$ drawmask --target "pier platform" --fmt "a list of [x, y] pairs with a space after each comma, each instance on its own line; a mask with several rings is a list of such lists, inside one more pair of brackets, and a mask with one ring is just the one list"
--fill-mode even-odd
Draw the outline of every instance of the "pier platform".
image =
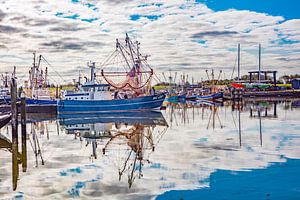
[[295, 98], [300, 97], [300, 90], [273, 90], [269, 91], [253, 91], [249, 92], [247, 91], [243, 92], [242, 97], [252, 98], [261, 97], [280, 97]]

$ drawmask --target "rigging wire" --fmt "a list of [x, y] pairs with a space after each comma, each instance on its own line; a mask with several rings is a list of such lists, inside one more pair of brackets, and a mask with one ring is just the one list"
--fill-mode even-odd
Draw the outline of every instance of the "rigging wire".
[[50, 66], [57, 75], [66, 83], [66, 81], [54, 68], [45, 58], [45, 57], [41, 55], [41, 56], [43, 59], [48, 65], [49, 66]]
[[232, 72], [230, 80], [231, 79], [233, 79], [233, 77], [235, 70], [237, 61], [237, 57], [236, 56], [235, 61], [234, 67]]

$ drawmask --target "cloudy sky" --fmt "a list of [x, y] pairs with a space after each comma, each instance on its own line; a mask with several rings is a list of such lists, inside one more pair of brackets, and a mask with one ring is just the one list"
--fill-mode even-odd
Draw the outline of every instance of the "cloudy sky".
[[[133, 38], [141, 42], [142, 52], [150, 56], [148, 62], [162, 79], [161, 72], [170, 70], [188, 74], [196, 80], [206, 79], [205, 69], [224, 70], [223, 77], [230, 78], [236, 62], [237, 44], [241, 42], [241, 61], [242, 73], [257, 69], [258, 61], [258, 44], [262, 43], [262, 68], [278, 70], [280, 75], [296, 73], [300, 73], [300, 22], [298, 8], [300, 4], [292, 0], [287, 0], [283, 2], [279, 0], [225, 0], [219, 1], [215, 0], [156, 0], [142, 1], [120, 0], [48, 0], [0, 0], [0, 73], [12, 71], [12, 67], [16, 65], [20, 79], [26, 79], [29, 66], [32, 62], [32, 52], [36, 51], [44, 56], [51, 65], [50, 69], [51, 81], [61, 83], [76, 78], [79, 70], [84, 70], [88, 60], [95, 61], [99, 66], [108, 55], [115, 50], [115, 38], [124, 38], [126, 31]], [[62, 76], [57, 76], [57, 72]]]

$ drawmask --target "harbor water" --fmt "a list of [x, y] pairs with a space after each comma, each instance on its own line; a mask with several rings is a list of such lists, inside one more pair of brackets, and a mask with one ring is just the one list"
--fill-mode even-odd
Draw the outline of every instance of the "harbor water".
[[9, 145], [12, 141], [11, 128], [9, 124], [0, 130], [0, 199], [147, 199], [171, 200], [176, 199], [192, 200], [203, 199], [300, 199], [300, 100], [294, 100], [290, 101], [218, 103], [203, 101], [191, 103], [174, 103], [166, 105], [166, 110], [157, 113], [152, 112], [95, 115], [45, 116], [27, 116], [26, 155], [19, 135], [17, 148]]

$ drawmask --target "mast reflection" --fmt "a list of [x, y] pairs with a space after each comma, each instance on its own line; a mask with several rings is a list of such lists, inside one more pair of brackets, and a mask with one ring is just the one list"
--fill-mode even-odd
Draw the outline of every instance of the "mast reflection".
[[130, 189], [136, 177], [140, 178], [143, 177], [142, 169], [145, 164], [150, 164], [151, 162], [149, 157], [151, 153], [155, 151], [156, 146], [168, 128], [168, 124], [160, 112], [137, 112], [135, 113], [118, 113], [114, 114], [88, 115], [80, 115], [76, 116], [60, 115], [59, 118], [60, 125], [64, 128], [67, 134], [74, 134], [76, 140], [78, 137], [81, 141], [85, 141], [86, 146], [91, 145], [92, 147], [91, 159], [98, 159], [97, 150], [98, 146], [102, 146], [102, 154], [105, 158], [113, 160], [117, 158], [118, 162], [116, 164], [118, 172], [119, 181], [121, 181], [123, 175], [127, 173], [128, 175], [128, 184]]

